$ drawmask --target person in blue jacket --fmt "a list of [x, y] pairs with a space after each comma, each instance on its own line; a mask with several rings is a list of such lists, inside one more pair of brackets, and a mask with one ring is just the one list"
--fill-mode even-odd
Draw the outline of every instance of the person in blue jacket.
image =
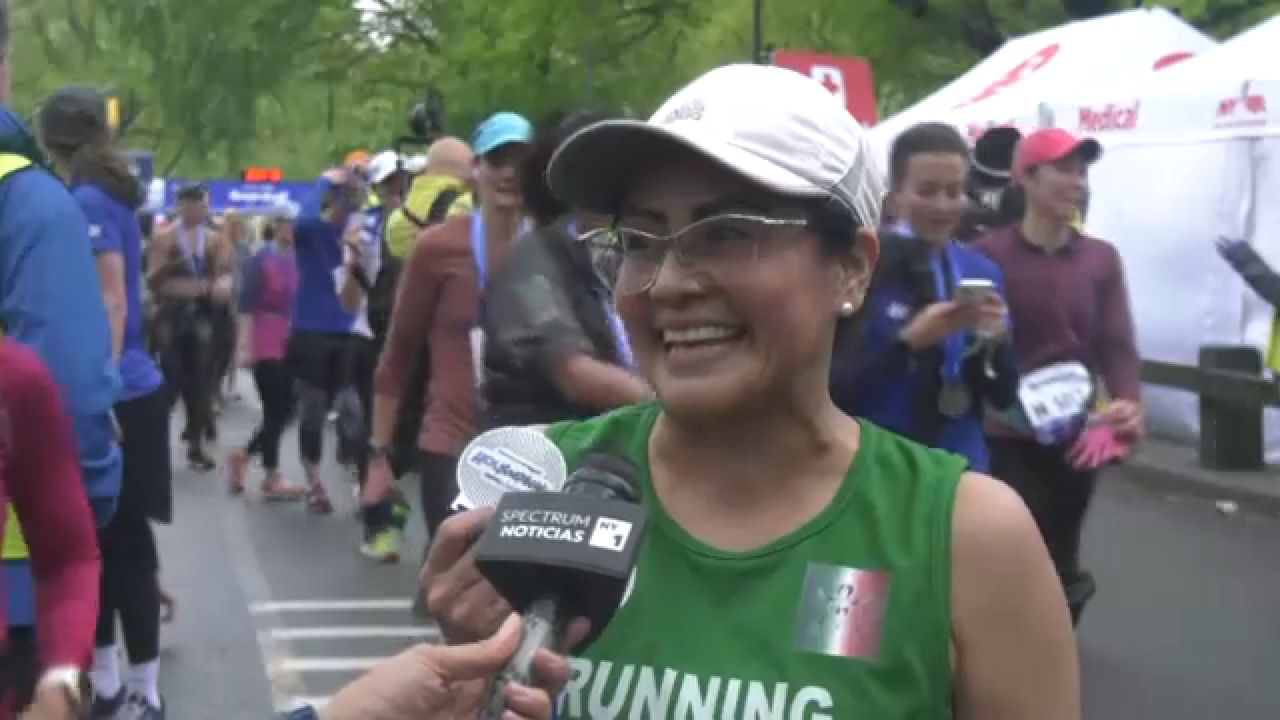
[[[0, 6], [0, 329], [8, 339], [35, 350], [60, 387], [64, 410], [73, 422], [86, 492], [99, 527], [113, 514], [119, 492], [122, 464], [112, 410], [121, 385], [112, 354], [111, 333], [94, 262], [87, 223], [65, 185], [52, 174], [32, 134], [7, 107], [12, 60], [8, 56], [7, 16]], [[34, 622], [33, 587], [22, 544], [6, 536], [3, 585], [9, 624], [22, 632]]]
[[[831, 374], [832, 395], [843, 410], [928, 445], [966, 456], [975, 471], [986, 471], [990, 462], [982, 428], [984, 407], [1006, 408], [1015, 398], [1017, 377], [1010, 348], [1001, 274], [994, 263], [977, 251], [954, 241], [965, 207], [965, 181], [969, 162], [967, 146], [962, 136], [947, 124], [925, 123], [908, 129], [894, 141], [890, 158], [890, 185], [895, 212], [892, 224], [882, 229], [882, 254], [858, 326], [837, 339]], [[974, 280], [985, 281], [988, 287], [966, 295]]]

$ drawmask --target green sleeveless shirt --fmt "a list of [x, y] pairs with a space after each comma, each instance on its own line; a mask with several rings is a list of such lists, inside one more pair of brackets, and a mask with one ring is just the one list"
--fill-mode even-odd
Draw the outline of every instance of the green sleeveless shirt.
[[627, 597], [604, 633], [576, 659], [557, 718], [664, 720], [939, 720], [949, 716], [952, 688], [949, 656], [952, 512], [958, 479], [967, 466], [961, 457], [928, 449], [863, 421], [860, 449], [832, 504], [804, 526], [760, 549], [727, 553], [700, 542], [676, 524], [656, 499], [649, 474], [648, 441], [659, 411], [655, 403], [625, 408], [592, 420], [557, 424], [546, 430], [573, 468], [583, 453], [599, 444], [626, 453], [641, 471], [643, 500], [653, 519]]

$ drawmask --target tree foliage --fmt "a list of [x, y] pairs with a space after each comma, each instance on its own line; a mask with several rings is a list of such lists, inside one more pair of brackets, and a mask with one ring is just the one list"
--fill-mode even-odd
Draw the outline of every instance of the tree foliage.
[[[45, 0], [14, 4], [15, 97], [19, 110], [29, 114], [50, 91], [67, 82], [90, 82], [125, 98], [126, 144], [155, 151], [161, 173], [189, 176], [231, 176], [248, 164], [280, 166], [292, 178], [307, 178], [351, 148], [383, 148], [405, 132], [407, 111], [433, 86], [447, 98], [447, 130], [465, 137], [476, 122], [497, 109], [512, 109], [536, 118], [552, 110], [584, 105], [644, 115], [674, 88], [714, 65], [751, 59], [752, 0], [368, 0], [206, 0]], [[867, 57], [875, 70], [883, 112], [891, 112], [941, 85], [1011, 37], [1063, 22], [1135, 6], [1133, 0], [763, 0], [765, 39], [772, 45]], [[1223, 38], [1280, 11], [1280, 0], [1167, 0], [1166, 4], [1205, 31]]]

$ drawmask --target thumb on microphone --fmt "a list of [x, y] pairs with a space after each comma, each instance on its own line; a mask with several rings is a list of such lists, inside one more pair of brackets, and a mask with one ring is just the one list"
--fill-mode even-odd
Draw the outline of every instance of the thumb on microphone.
[[516, 652], [523, 634], [523, 625], [519, 615], [511, 613], [495, 634], [478, 642], [442, 647], [435, 654], [434, 660], [441, 678], [445, 683], [490, 677], [500, 671]]
[[[433, 648], [433, 663], [439, 676], [445, 683], [491, 677], [506, 666], [516, 652], [523, 637], [523, 621], [520, 615], [512, 613], [506, 619], [495, 634], [477, 642]], [[557, 691], [567, 682], [569, 671], [568, 661], [563, 657], [543, 648], [535, 655], [534, 668], [536, 677], [542, 687]], [[590, 624], [585, 618], [576, 618], [569, 623], [559, 651], [567, 652], [588, 635]]]

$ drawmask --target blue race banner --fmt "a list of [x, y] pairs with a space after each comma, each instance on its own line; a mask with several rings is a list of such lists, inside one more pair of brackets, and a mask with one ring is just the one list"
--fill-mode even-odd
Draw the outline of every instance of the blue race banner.
[[[208, 193], [210, 209], [214, 212], [234, 210], [243, 214], [261, 214], [268, 213], [288, 204], [301, 206], [314, 191], [314, 183], [304, 182], [288, 182], [276, 184], [261, 184], [236, 181], [215, 180], [204, 183]], [[168, 182], [165, 191], [165, 207], [176, 208], [176, 193], [185, 183], [175, 180]]]

